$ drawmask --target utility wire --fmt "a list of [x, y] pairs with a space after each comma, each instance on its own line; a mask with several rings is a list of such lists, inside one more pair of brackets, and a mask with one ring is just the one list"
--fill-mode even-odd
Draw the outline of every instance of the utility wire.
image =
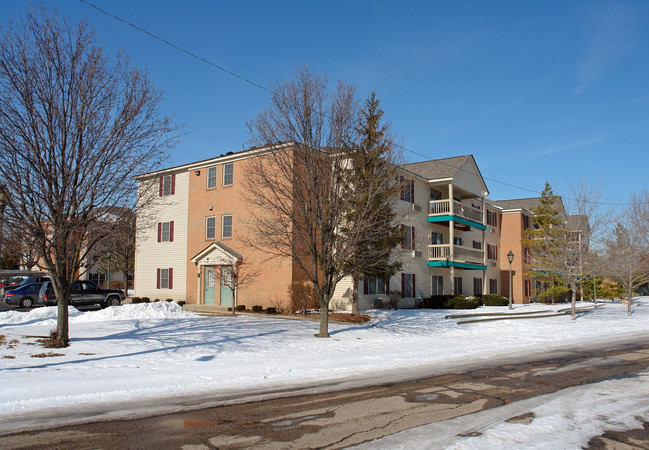
[[[109, 12], [86, 0], [78, 0], [81, 2], [108, 16], [113, 18], [169, 46], [219, 70], [238, 79], [273, 95], [277, 94], [273, 90], [262, 85], [223, 67], [163, 38], [152, 33], [116, 15]], [[492, 178], [484, 176], [481, 178], [513, 188], [529, 192], [538, 196], [542, 195], [539, 191], [523, 187]], [[394, 145], [407, 152], [424, 158], [430, 161], [430, 157], [399, 144]], [[458, 169], [443, 161], [437, 159], [437, 163], [444, 164], [457, 170], [472, 173], [462, 168]], [[626, 203], [609, 203], [599, 202], [603, 205], [616, 206], [626, 206]], [[566, 196], [566, 200], [573, 201], [577, 201]]]

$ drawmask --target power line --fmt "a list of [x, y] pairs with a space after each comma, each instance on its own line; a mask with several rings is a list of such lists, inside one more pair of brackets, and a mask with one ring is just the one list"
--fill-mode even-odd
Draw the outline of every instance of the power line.
[[[120, 17], [105, 10], [86, 0], [78, 0], [81, 2], [112, 18], [121, 22], [181, 52], [182, 52], [195, 59], [211, 66], [221, 71], [268, 93], [275, 95], [274, 91], [262, 85], [223, 67], [186, 49], [148, 31]], [[536, 194], [538, 196], [542, 194], [539, 191], [523, 187], [492, 178], [483, 176], [482, 178], [487, 180], [513, 188]], [[425, 155], [399, 144], [394, 144], [398, 147], [405, 151], [429, 160], [429, 156]], [[616, 206], [626, 206], [626, 203], [609, 203], [599, 202], [603, 205]], [[448, 163], [438, 160], [437, 162], [452, 167]], [[460, 168], [459, 170], [469, 173], [469, 171]], [[577, 200], [566, 197], [567, 200], [575, 201]]]

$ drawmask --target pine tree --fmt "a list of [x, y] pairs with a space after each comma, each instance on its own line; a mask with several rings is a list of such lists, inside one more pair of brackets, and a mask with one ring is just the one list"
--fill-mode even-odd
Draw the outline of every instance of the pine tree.
[[528, 257], [525, 266], [527, 275], [536, 282], [546, 287], [538, 294], [540, 299], [545, 301], [549, 300], [553, 302], [564, 295], [569, 290], [560, 273], [556, 270], [557, 260], [562, 259], [563, 249], [567, 237], [564, 225], [565, 221], [563, 217], [560, 199], [554, 193], [550, 184], [547, 181], [541, 195], [538, 206], [533, 209], [535, 226], [525, 231], [527, 236], [522, 242], [527, 249]]
[[366, 233], [358, 239], [356, 249], [347, 262], [346, 266], [353, 279], [352, 306], [352, 314], [358, 314], [358, 284], [362, 276], [379, 278], [387, 280], [400, 268], [401, 264], [391, 260], [392, 251], [403, 238], [402, 230], [395, 220], [396, 215], [392, 208], [392, 201], [399, 189], [399, 183], [386, 184], [386, 180], [395, 180], [397, 167], [394, 163], [395, 147], [389, 132], [389, 126], [382, 122], [383, 112], [380, 106], [380, 100], [373, 91], [367, 100], [357, 128], [358, 141], [349, 147], [349, 170], [355, 174], [348, 179], [355, 181], [347, 187], [352, 200], [342, 232], [351, 233], [356, 225], [370, 222], [374, 224], [370, 233]]

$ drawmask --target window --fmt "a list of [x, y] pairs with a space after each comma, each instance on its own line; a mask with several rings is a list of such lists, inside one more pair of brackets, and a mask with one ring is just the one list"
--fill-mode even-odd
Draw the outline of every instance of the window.
[[171, 174], [173, 175], [168, 175], [160, 177], [159, 184], [159, 196], [167, 196], [175, 194], [175, 174]]
[[405, 230], [406, 235], [404, 240], [401, 241], [401, 248], [406, 249], [415, 250], [415, 227], [411, 227], [402, 225], [402, 230]]
[[222, 218], [222, 238], [231, 238], [232, 236], [232, 216], [230, 215], [223, 215]]
[[443, 243], [443, 234], [441, 233], [432, 232], [431, 235], [431, 245], [442, 245]]
[[529, 297], [530, 296], [531, 286], [530, 280], [525, 280], [524, 285], [524, 295], [525, 297]]
[[489, 290], [490, 294], [497, 294], [498, 292], [497, 283], [497, 279], [489, 279]]
[[529, 248], [525, 247], [524, 249], [523, 247], [523, 262], [524, 264], [528, 264], [530, 263]]
[[400, 191], [400, 199], [410, 203], [414, 203], [414, 180], [407, 180], [403, 177], [400, 177], [401, 186]]
[[229, 186], [233, 184], [233, 163], [228, 163], [223, 165], [223, 185], [225, 186]]
[[454, 245], [456, 245], [461, 246], [462, 244], [462, 238], [458, 237], [454, 237]]
[[455, 291], [454, 294], [457, 295], [461, 295], [462, 293], [462, 278], [458, 277], [455, 277], [454, 280], [454, 287]]
[[474, 294], [472, 294], [477, 296], [482, 295], [482, 278], [475, 278], [474, 276], [473, 281], [473, 288]]
[[482, 249], [482, 242], [477, 241], [473, 241], [473, 248], [476, 249]]
[[523, 216], [523, 229], [525, 230], [529, 228], [530, 228], [530, 221], [528, 216], [524, 215]]
[[157, 268], [157, 289], [173, 289], [173, 268]]
[[498, 258], [498, 250], [497, 246], [487, 244], [487, 258], [491, 260], [497, 260]]
[[209, 167], [208, 170], [207, 183], [207, 187], [208, 189], [212, 189], [217, 187], [217, 167], [215, 166], [213, 167]]
[[442, 193], [439, 191], [434, 189], [430, 189], [430, 200], [433, 201], [441, 200], [442, 198]]
[[174, 232], [174, 220], [169, 222], [158, 222], [158, 242], [173, 242]]
[[415, 296], [415, 274], [410, 274], [402, 273], [402, 298], [411, 298]]
[[492, 211], [487, 210], [487, 225], [495, 227], [497, 227], [497, 213]]
[[366, 277], [364, 280], [364, 287], [363, 292], [367, 295], [384, 295], [388, 293], [389, 287], [389, 282], [381, 278], [377, 277]]
[[432, 275], [432, 286], [431, 295], [443, 295], [443, 276], [436, 275]]
[[215, 239], [215, 218], [216, 217], [212, 216], [210, 217], [206, 217], [206, 239], [211, 240]]

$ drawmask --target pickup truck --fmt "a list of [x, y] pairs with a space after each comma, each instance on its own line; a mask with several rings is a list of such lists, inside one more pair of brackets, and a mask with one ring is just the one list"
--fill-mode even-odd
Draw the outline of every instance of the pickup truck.
[[[95, 284], [89, 281], [83, 280], [74, 282], [72, 291], [69, 302], [72, 306], [91, 305], [97, 304], [104, 308], [111, 306], [118, 306], [124, 301], [124, 292], [121, 290], [100, 288]], [[39, 294], [39, 301], [46, 306], [52, 306], [57, 304], [57, 299], [51, 281], [46, 281], [41, 287]]]

